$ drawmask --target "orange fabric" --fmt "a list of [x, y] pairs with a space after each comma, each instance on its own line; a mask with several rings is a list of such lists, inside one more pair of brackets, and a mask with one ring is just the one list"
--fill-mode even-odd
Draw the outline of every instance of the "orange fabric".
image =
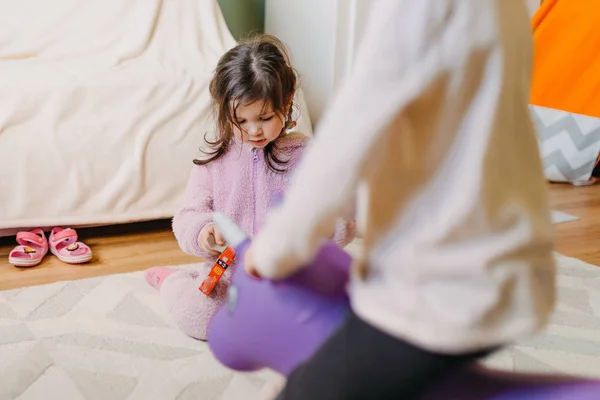
[[600, 3], [596, 0], [545, 0], [532, 19], [535, 46], [531, 104], [600, 118]]

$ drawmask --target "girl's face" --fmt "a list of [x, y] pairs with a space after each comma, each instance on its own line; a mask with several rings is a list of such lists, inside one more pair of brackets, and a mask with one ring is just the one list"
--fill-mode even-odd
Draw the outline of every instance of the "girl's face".
[[238, 107], [236, 115], [238, 124], [241, 129], [234, 125], [233, 130], [236, 138], [256, 148], [263, 148], [279, 136], [284, 126], [284, 121], [280, 113], [275, 112], [270, 104], [262, 101], [256, 101], [256, 102]]

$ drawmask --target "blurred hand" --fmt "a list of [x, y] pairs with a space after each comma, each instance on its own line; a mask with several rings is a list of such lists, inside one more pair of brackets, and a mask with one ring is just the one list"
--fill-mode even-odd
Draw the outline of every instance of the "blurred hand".
[[245, 254], [244, 259], [244, 267], [246, 272], [251, 276], [255, 278], [261, 279], [262, 278], [256, 269], [253, 258], [252, 244], [250, 244]]

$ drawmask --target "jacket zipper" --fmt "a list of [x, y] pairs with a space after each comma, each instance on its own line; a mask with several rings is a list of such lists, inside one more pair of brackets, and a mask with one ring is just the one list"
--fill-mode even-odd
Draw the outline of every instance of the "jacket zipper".
[[251, 176], [252, 184], [252, 196], [253, 208], [252, 231], [252, 235], [253, 237], [255, 232], [256, 226], [256, 218], [257, 220], [256, 213], [256, 171], [258, 158], [258, 154], [257, 149], [253, 148], [252, 151], [253, 155], [252, 172], [252, 178]]

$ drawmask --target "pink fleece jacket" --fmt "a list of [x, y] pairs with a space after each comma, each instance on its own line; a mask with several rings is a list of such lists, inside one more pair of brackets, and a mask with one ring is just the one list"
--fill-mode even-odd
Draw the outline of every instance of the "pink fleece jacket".
[[[213, 211], [221, 211], [231, 218], [247, 232], [254, 235], [261, 229], [267, 213], [273, 204], [283, 193], [290, 177], [298, 163], [307, 140], [304, 135], [290, 134], [277, 140], [278, 159], [289, 160], [285, 173], [276, 173], [269, 170], [264, 158], [264, 152], [236, 142], [224, 156], [204, 166], [194, 166], [189, 179], [183, 206], [173, 219], [173, 229], [180, 246], [184, 252], [213, 261], [214, 257], [209, 257], [199, 248], [198, 237], [202, 229], [210, 222]], [[160, 288], [160, 293], [166, 307], [174, 322], [186, 335], [202, 340], [206, 340], [206, 330], [212, 316], [225, 301], [233, 270], [233, 266], [227, 269], [213, 292], [207, 297], [198, 290], [204, 278], [212, 266], [212, 262], [207, 262], [191, 268], [169, 271]], [[355, 230], [353, 210], [349, 210], [349, 219], [338, 221], [333, 238], [340, 246], [345, 246], [354, 238]]]
[[[308, 137], [298, 133], [292, 133], [277, 139], [278, 159], [289, 160], [285, 166], [286, 172], [277, 174], [269, 169], [262, 150], [235, 141], [227, 153], [220, 158], [204, 166], [195, 165], [192, 169], [187, 185], [183, 206], [173, 218], [173, 231], [180, 246], [185, 253], [211, 259], [199, 246], [198, 237], [202, 229], [208, 224], [212, 222], [211, 217], [214, 211], [222, 212], [234, 221], [249, 234], [254, 235], [261, 228], [266, 216], [274, 201], [283, 194], [291, 174], [299, 162]], [[340, 246], [345, 246], [354, 238], [355, 232], [354, 220], [352, 218], [347, 221], [338, 221], [333, 238]]]

